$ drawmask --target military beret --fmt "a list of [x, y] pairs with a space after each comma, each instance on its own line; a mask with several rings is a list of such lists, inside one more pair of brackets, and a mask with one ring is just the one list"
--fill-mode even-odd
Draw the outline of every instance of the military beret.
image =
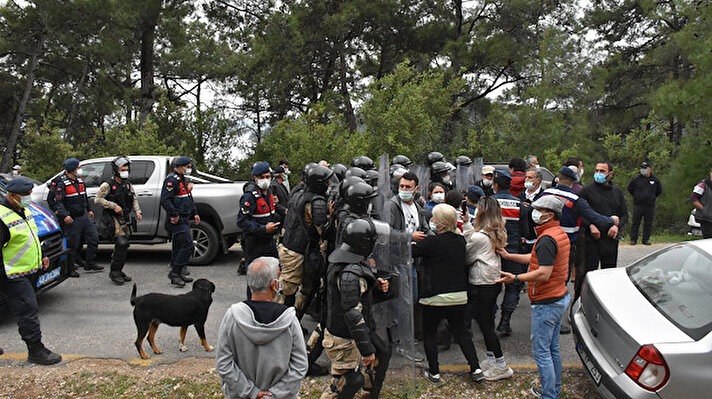
[[558, 172], [561, 175], [565, 176], [575, 182], [579, 179], [576, 173], [570, 168], [566, 166], [562, 166]]
[[269, 163], [264, 161], [262, 161], [254, 164], [251, 174], [253, 175], [251, 176], [258, 176], [272, 171], [271, 170]]
[[79, 160], [73, 157], [66, 159], [63, 163], [64, 169], [69, 172], [71, 172], [77, 169], [79, 165]]
[[481, 197], [485, 196], [485, 194], [483, 190], [479, 186], [473, 185], [469, 187], [466, 196], [471, 202], [476, 203]]
[[6, 187], [7, 191], [14, 193], [20, 194], [24, 194], [30, 192], [34, 188], [34, 184], [30, 179], [23, 177], [18, 177], [11, 180], [7, 183]]
[[175, 157], [174, 164], [176, 166], [185, 166], [193, 163], [191, 158], [187, 156], [180, 156], [176, 158]]

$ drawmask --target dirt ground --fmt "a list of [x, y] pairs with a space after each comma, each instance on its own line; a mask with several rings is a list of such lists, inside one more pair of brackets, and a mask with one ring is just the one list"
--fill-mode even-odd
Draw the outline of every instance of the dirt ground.
[[[221, 398], [220, 379], [215, 370], [214, 360], [190, 358], [168, 364], [129, 363], [123, 360], [84, 358], [49, 367], [5, 362], [0, 365], [0, 398], [24, 399], [49, 398]], [[512, 378], [503, 381], [478, 384], [471, 383], [465, 375], [444, 374], [442, 383], [437, 385], [432, 384], [419, 375], [416, 369], [389, 371], [382, 398], [527, 398], [529, 389], [538, 381], [536, 370], [517, 370]], [[593, 386], [582, 369], [565, 370], [564, 376], [562, 398], [593, 398], [597, 397]], [[307, 378], [302, 383], [300, 398], [318, 398], [330, 382], [330, 377]]]

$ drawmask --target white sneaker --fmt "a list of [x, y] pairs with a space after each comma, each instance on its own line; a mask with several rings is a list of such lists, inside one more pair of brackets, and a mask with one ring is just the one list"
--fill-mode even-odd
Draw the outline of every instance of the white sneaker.
[[491, 368], [495, 367], [496, 361], [494, 358], [487, 357], [486, 359], [481, 362], [480, 363], [480, 367], [483, 371], [487, 371]]
[[429, 380], [434, 383], [440, 383], [441, 379], [441, 377], [439, 373], [437, 374], [429, 374], [431, 373], [427, 370], [423, 370], [423, 375]]
[[501, 368], [496, 366], [494, 366], [484, 372], [485, 379], [488, 381], [494, 381], [509, 378], [513, 376], [513, 370], [508, 367]]

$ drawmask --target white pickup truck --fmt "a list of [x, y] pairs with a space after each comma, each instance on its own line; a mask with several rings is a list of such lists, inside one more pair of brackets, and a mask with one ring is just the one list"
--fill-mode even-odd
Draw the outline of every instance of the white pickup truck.
[[[195, 184], [192, 192], [201, 220], [200, 225], [190, 225], [195, 247], [190, 263], [194, 265], [203, 265], [211, 263], [221, 250], [225, 254], [241, 235], [236, 223], [240, 200], [245, 182], [234, 182], [223, 178], [194, 170], [193, 174], [186, 178]], [[143, 215], [143, 219], [132, 234], [130, 243], [135, 244], [164, 244], [170, 237], [164, 227], [166, 214], [160, 205], [160, 195], [164, 179], [171, 171], [170, 164], [173, 158], [168, 156], [130, 156], [131, 166], [130, 180], [134, 187]], [[81, 177], [85, 182], [89, 199], [92, 203], [102, 182], [108, 181], [112, 176], [112, 169], [110, 163], [114, 157], [87, 159], [80, 162], [83, 173]], [[47, 208], [48, 185], [44, 184], [35, 188], [32, 193], [32, 200]], [[99, 221], [102, 208], [94, 203], [95, 223]], [[100, 242], [107, 243], [106, 238], [100, 237]], [[56, 175], [46, 181], [49, 183]]]

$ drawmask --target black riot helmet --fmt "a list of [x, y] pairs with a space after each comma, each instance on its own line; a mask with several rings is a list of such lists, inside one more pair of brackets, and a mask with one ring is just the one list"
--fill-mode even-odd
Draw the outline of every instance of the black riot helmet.
[[334, 171], [324, 166], [318, 165], [309, 170], [307, 173], [306, 185], [309, 190], [318, 194], [324, 194], [328, 188], [330, 179], [334, 175]]
[[339, 181], [342, 181], [344, 178], [348, 169], [344, 164], [343, 164], [337, 163], [339, 164], [333, 164], [331, 168], [334, 172]]
[[367, 175], [366, 182], [372, 186], [377, 186], [379, 177], [379, 172], [376, 170], [369, 170], [365, 172], [367, 173]]
[[411, 166], [412, 162], [407, 156], [403, 155], [395, 155], [391, 162], [391, 165], [398, 164], [402, 165], [402, 166], [406, 167]]
[[351, 162], [351, 166], [360, 168], [364, 170], [369, 170], [376, 169], [375, 165], [373, 161], [373, 160], [366, 156], [356, 156]]
[[341, 182], [339, 186], [339, 195], [343, 198], [345, 198], [348, 188], [355, 184], [360, 183], [367, 183], [362, 178], [355, 176], [346, 176]]
[[456, 157], [456, 165], [459, 166], [467, 166], [471, 165], [473, 161], [467, 156], [463, 155]]
[[436, 176], [442, 173], [450, 171], [450, 167], [447, 163], [440, 161], [438, 161], [433, 163], [430, 167], [431, 181], [433, 176]]
[[353, 176], [358, 177], [364, 180], [368, 180], [368, 173], [363, 169], [359, 167], [352, 167], [347, 170], [345, 177], [348, 177]]
[[342, 244], [330, 254], [328, 260], [333, 263], [358, 263], [364, 261], [373, 251], [374, 246], [378, 239], [378, 235], [375, 226], [371, 220], [365, 218], [363, 219], [355, 219], [348, 224], [345, 228], [342, 237]]
[[307, 163], [303, 168], [301, 177], [302, 181], [306, 182], [308, 173], [309, 170], [319, 165], [315, 164], [317, 163], [310, 162], [312, 163]]
[[377, 196], [377, 192], [371, 185], [361, 182], [348, 186], [345, 196], [345, 201], [355, 213], [365, 215], [367, 212], [371, 200]]
[[427, 162], [429, 166], [433, 165], [436, 162], [441, 161], [439, 162], [444, 162], [444, 155], [439, 152], [430, 152], [427, 156]]
[[119, 168], [125, 166], [129, 166], [129, 172], [130, 170], [130, 161], [127, 156], [121, 155], [112, 160], [111, 163], [112, 171], [114, 176], [119, 176]]

